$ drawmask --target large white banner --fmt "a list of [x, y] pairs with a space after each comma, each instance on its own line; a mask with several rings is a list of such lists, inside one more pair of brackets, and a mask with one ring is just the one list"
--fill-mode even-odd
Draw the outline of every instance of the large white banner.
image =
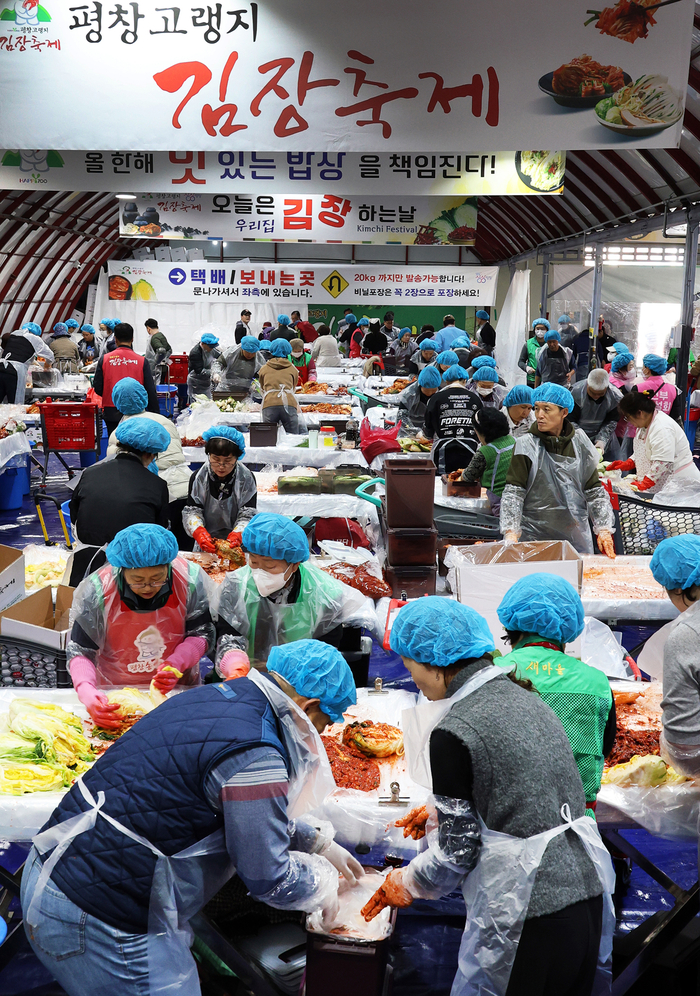
[[254, 301], [275, 302], [286, 310], [290, 304], [347, 304], [352, 306], [365, 304], [439, 304], [450, 300], [455, 304], [482, 307], [495, 305], [498, 267], [456, 266], [452, 267], [316, 265], [219, 264], [208, 261], [185, 263], [109, 261], [109, 300], [188, 302], [205, 299], [249, 303]]
[[[489, 0], [369, 0], [261, 0], [237, 4], [165, 5], [162, 0], [116, 3], [93, 0], [0, 0], [0, 70], [4, 89], [0, 109], [0, 145], [21, 149], [219, 149], [293, 151], [300, 148], [333, 151], [421, 153], [454, 147], [456, 135], [471, 147], [493, 150], [634, 147], [670, 147], [679, 143], [692, 35], [694, 0], [655, 5], [621, 0], [592, 14], [585, 2]], [[646, 75], [655, 78], [647, 85], [628, 87]]]
[[134, 201], [120, 201], [120, 235], [125, 238], [182, 239], [269, 240], [420, 245], [474, 245], [476, 240], [477, 198], [401, 197], [367, 198], [334, 193], [288, 197], [271, 194], [257, 195], [249, 193], [237, 195], [159, 194], [141, 194]]
[[265, 192], [271, 181], [276, 194], [318, 194], [340, 189], [347, 195], [435, 195], [450, 196], [559, 194], [563, 191], [565, 152], [467, 152], [423, 154], [377, 153], [373, 154], [305, 152], [267, 153], [237, 151], [203, 152], [165, 152], [0, 150], [0, 189], [22, 189], [33, 185], [47, 190], [149, 192], [157, 190], [223, 193]]

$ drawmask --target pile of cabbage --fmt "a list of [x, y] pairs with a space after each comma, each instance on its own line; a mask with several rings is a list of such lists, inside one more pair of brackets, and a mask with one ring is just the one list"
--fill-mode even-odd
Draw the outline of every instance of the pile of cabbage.
[[97, 757], [84, 733], [82, 723], [78, 717], [56, 705], [17, 698], [11, 702], [8, 715], [0, 727], [0, 794], [19, 795], [42, 791], [61, 791], [70, 787], [78, 776], [87, 770]]

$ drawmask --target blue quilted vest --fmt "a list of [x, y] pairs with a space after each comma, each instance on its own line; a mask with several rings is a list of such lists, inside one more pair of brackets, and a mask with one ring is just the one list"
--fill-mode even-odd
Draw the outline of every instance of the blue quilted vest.
[[[100, 790], [106, 794], [103, 810], [171, 856], [223, 827], [223, 814], [210, 808], [203, 788], [207, 774], [225, 757], [257, 746], [272, 746], [287, 760], [274, 712], [264, 694], [246, 677], [231, 682], [197, 687], [173, 697], [143, 718], [103, 754], [82, 780], [95, 798]], [[149, 899], [156, 858], [148, 848], [135, 842], [98, 816], [94, 828], [75, 839], [55, 867], [50, 877], [67, 896], [84, 911], [118, 929], [133, 933], [147, 932]], [[89, 807], [75, 785], [50, 817], [44, 829], [64, 821]]]

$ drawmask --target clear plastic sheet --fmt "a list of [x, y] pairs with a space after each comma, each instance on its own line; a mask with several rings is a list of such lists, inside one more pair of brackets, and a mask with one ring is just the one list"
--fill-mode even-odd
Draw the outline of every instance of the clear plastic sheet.
[[700, 475], [689, 478], [675, 476], [653, 496], [652, 502], [660, 505], [683, 506], [690, 508], [700, 508]]
[[581, 635], [581, 659], [587, 664], [601, 671], [610, 678], [632, 679], [634, 675], [625, 660], [625, 651], [608, 626], [596, 618], [584, 616], [584, 629]]
[[390, 919], [391, 911], [387, 906], [373, 921], [367, 923], [360, 911], [382, 884], [388, 872], [382, 873], [370, 867], [355, 886], [351, 886], [345, 879], [341, 877], [338, 892], [338, 911], [333, 919], [325, 921], [320, 910], [315, 911], [307, 918], [306, 929], [314, 933], [330, 934], [341, 937], [369, 941], [379, 941], [390, 935], [391, 931]]
[[660, 756], [678, 772], [686, 775], [691, 778], [697, 778], [700, 774], [700, 744], [682, 744], [672, 743], [667, 740], [663, 731], [660, 738]]
[[632, 819], [650, 833], [666, 838], [692, 840], [697, 841], [700, 812], [700, 786], [693, 781], [677, 785], [662, 785], [650, 788], [636, 786], [626, 787], [603, 785], [596, 800], [613, 807]]
[[597, 554], [583, 557], [583, 582], [581, 596], [586, 614], [600, 619], [631, 620], [654, 620], [665, 621], [676, 617], [678, 611], [669, 600], [663, 587], [655, 581], [649, 567], [651, 557], [639, 555], [619, 555], [613, 562]]

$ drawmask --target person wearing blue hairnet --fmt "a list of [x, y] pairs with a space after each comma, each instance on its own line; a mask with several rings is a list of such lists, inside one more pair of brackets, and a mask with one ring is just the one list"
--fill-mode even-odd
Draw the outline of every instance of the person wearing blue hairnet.
[[51, 349], [39, 335], [24, 327], [16, 331], [4, 333], [1, 338], [2, 352], [0, 359], [0, 403], [23, 404], [25, 399], [25, 389], [29, 368], [34, 362], [45, 363], [50, 367], [55, 359]]
[[425, 338], [419, 344], [419, 350], [414, 352], [408, 363], [408, 374], [417, 377], [424, 368], [434, 363], [438, 352], [436, 341], [432, 338]]
[[622, 341], [615, 341], [610, 345], [608, 346], [606, 352], [607, 354], [606, 359], [607, 361], [604, 366], [606, 370], [610, 371], [612, 360], [616, 357], [630, 352], [628, 346]]
[[510, 435], [516, 438], [528, 432], [535, 419], [533, 411], [532, 388], [526, 385], [517, 385], [510, 389], [504, 398], [502, 408], [508, 418]]
[[609, 498], [598, 477], [599, 452], [581, 429], [576, 428], [568, 418], [575, 405], [571, 392], [561, 385], [546, 383], [535, 389], [533, 396], [536, 421], [527, 433], [517, 438], [501, 502], [500, 527], [506, 543], [537, 540], [568, 540], [581, 553], [593, 553], [589, 517], [597, 537], [598, 548], [609, 557], [615, 557], [613, 539], [614, 517]]
[[405, 388], [398, 397], [399, 416], [401, 420], [417, 428], [423, 427], [426, 409], [429, 400], [438, 391], [442, 384], [442, 378], [436, 366], [425, 366], [418, 375], [418, 379]]
[[523, 346], [518, 359], [518, 365], [526, 374], [526, 382], [528, 386], [534, 387], [537, 364], [538, 351], [544, 346], [544, 336], [550, 328], [549, 321], [544, 318], [534, 319], [532, 326], [532, 334]]
[[290, 316], [280, 313], [277, 317], [278, 326], [270, 333], [270, 342], [274, 341], [280, 338], [290, 341], [296, 337], [296, 330], [291, 327], [292, 323]]
[[53, 366], [63, 374], [68, 373], [74, 374], [78, 372], [80, 364], [80, 356], [77, 344], [71, 339], [71, 332], [65, 323], [57, 323], [53, 328], [53, 334], [48, 343], [54, 358]]
[[612, 749], [616, 734], [616, 712], [608, 678], [603, 672], [566, 653], [566, 647], [580, 635], [584, 627], [584, 610], [578, 592], [566, 579], [550, 573], [535, 573], [522, 578], [510, 587], [497, 610], [512, 650], [495, 662], [508, 671], [514, 670], [519, 679], [530, 680], [542, 698], [558, 716], [569, 738], [583, 784], [587, 807], [594, 811], [605, 759]]
[[215, 365], [213, 373], [217, 391], [234, 393], [238, 395], [247, 394], [250, 390], [254, 379], [265, 362], [265, 357], [262, 353], [260, 341], [252, 335], [244, 335], [237, 345], [224, 351]]
[[490, 322], [490, 317], [487, 311], [481, 309], [476, 311], [475, 316], [475, 332], [478, 345], [483, 349], [490, 353], [494, 350], [496, 343], [496, 332]]
[[67, 320], [66, 319], [65, 324], [69, 331], [71, 333], [80, 328], [79, 322], [71, 318]]
[[[169, 502], [168, 514], [172, 531], [177, 539], [179, 550], [188, 551], [193, 548], [193, 542], [184, 529], [182, 521], [182, 513], [188, 493], [192, 473], [184, 457], [181, 438], [178, 430], [173, 421], [162, 414], [147, 411], [148, 397], [146, 390], [139, 382], [132, 378], [123, 378], [114, 387], [112, 397], [117, 410], [122, 414], [121, 424], [135, 417], [147, 419], [161, 426], [168, 432], [170, 439], [167, 449], [156, 456], [155, 463], [159, 477], [166, 482], [168, 488]], [[113, 459], [119, 450], [115, 431], [109, 438], [106, 459]]]
[[557, 329], [561, 336], [561, 342], [563, 346], [573, 349], [576, 340], [579, 334], [578, 330], [571, 320], [569, 314], [561, 314], [557, 321]]
[[544, 344], [537, 352], [537, 361], [535, 375], [535, 388], [543, 383], [552, 383], [565, 386], [570, 385], [574, 378], [576, 368], [572, 349], [561, 346], [560, 333], [556, 330], [550, 330], [545, 333]]
[[[495, 366], [483, 363], [475, 369], [470, 384], [470, 388], [477, 393], [484, 406], [500, 409], [507, 392], [507, 388], [499, 383], [499, 375]], [[473, 363], [477, 363], [479, 359], [491, 359], [491, 357], [479, 357]]]
[[216, 667], [218, 676], [226, 677], [231, 666], [238, 666], [243, 652], [256, 667], [265, 663], [273, 647], [302, 639], [316, 639], [338, 646], [344, 626], [374, 628], [373, 603], [358, 591], [342, 583], [309, 563], [309, 544], [303, 529], [290, 518], [272, 513], [257, 513], [243, 530], [242, 547], [246, 554], [247, 566], [227, 575], [221, 587], [218, 608]]
[[117, 348], [114, 332], [117, 326], [121, 322], [117, 319], [113, 319], [107, 318], [100, 321], [98, 328], [99, 332], [104, 338], [103, 353], [107, 353], [111, 352]]
[[212, 399], [212, 368], [215, 360], [219, 359], [221, 353], [218, 336], [211, 332], [206, 332], [200, 335], [200, 339], [189, 352], [188, 359], [188, 390], [190, 402], [194, 401], [197, 396], [204, 396], [208, 399]]
[[643, 365], [641, 380], [637, 384], [637, 390], [645, 393], [652, 397], [658, 409], [680, 423], [683, 423], [683, 397], [676, 385], [665, 380], [666, 366], [666, 359], [655, 354], [645, 354], [642, 361]]
[[212, 427], [204, 431], [206, 462], [201, 468], [193, 473], [190, 481], [189, 492], [182, 514], [185, 531], [196, 541], [197, 549], [209, 553], [217, 552], [216, 541], [224, 541], [228, 547], [241, 547], [241, 532], [256, 513], [257, 487], [254, 475], [240, 460], [245, 453], [245, 441], [241, 432], [234, 427], [222, 425]]
[[115, 459], [101, 461], [83, 471], [70, 499], [71, 526], [78, 541], [74, 549], [70, 582], [75, 588], [84, 576], [104, 563], [104, 548], [119, 531], [137, 523], [156, 524], [167, 528], [169, 512], [169, 496], [167, 483], [149, 470], [149, 466], [159, 454], [167, 450], [171, 437], [164, 427], [145, 417], [134, 417], [121, 422], [116, 431], [117, 451]]
[[[217, 903], [226, 909], [227, 885], [235, 874], [231, 889], [280, 910], [318, 912], [325, 930], [337, 926], [339, 873], [352, 888], [364, 872], [358, 860], [333, 840], [333, 826], [303, 814], [323, 805], [335, 787], [319, 735], [357, 700], [350, 670], [338, 651], [313, 640], [280, 649], [267, 673], [252, 672], [227, 683], [199, 686], [174, 695], [143, 717], [101, 757], [63, 798], [46, 825], [50, 838], [64, 841], [66, 852], [39, 836], [26, 864], [21, 899], [31, 943], [39, 959], [68, 993], [81, 996], [111, 992], [131, 996], [160, 991], [192, 996], [200, 992], [197, 967], [190, 950], [192, 932], [187, 922], [217, 894]], [[89, 815], [90, 799], [99, 800], [100, 815], [74, 829], [77, 813]], [[166, 887], [161, 880], [163, 857], [168, 854]]]
[[663, 648], [663, 682], [661, 755], [675, 770], [696, 778], [700, 775], [700, 658], [698, 652], [700, 645], [700, 535], [686, 534], [663, 539], [657, 546], [651, 559], [650, 568], [655, 580], [664, 587], [671, 602], [680, 614], [673, 622], [664, 628], [667, 632]]
[[38, 337], [42, 337], [42, 329], [40, 325], [34, 322], [28, 321], [21, 324], [21, 330], [25, 330]]
[[96, 367], [97, 362], [104, 346], [104, 337], [97, 332], [93, 325], [88, 323], [82, 326], [80, 330], [81, 337], [77, 344], [79, 354], [83, 372], [93, 371]]
[[281, 424], [287, 433], [295, 434], [299, 433], [299, 404], [294, 390], [299, 383], [299, 371], [291, 359], [292, 347], [289, 339], [280, 337], [270, 343], [271, 358], [258, 370], [258, 377], [262, 394], [262, 416], [264, 422]]
[[571, 391], [575, 403], [573, 412], [569, 415], [572, 423], [582, 429], [602, 455], [610, 446], [620, 417], [618, 410], [618, 405], [622, 397], [622, 392], [611, 383], [611, 379], [606, 370], [597, 368], [590, 372], [586, 381], [580, 381], [573, 385]]
[[345, 347], [346, 355], [349, 355], [350, 350], [353, 346], [353, 336], [355, 339], [355, 347], [356, 355], [359, 356], [361, 343], [365, 333], [361, 330], [357, 333], [358, 325], [358, 318], [351, 310], [345, 309], [342, 332], [340, 322], [338, 328], [339, 332], [338, 341], [340, 345]]
[[442, 388], [427, 401], [423, 429], [423, 438], [432, 444], [432, 457], [440, 474], [449, 474], [468, 466], [479, 445], [473, 423], [475, 413], [484, 407], [477, 393], [470, 391], [467, 384], [468, 372], [459, 364], [455, 353], [448, 351], [438, 355], [435, 367], [444, 377]]
[[79, 698], [97, 724], [106, 728], [120, 726], [119, 708], [109, 704], [104, 688], [128, 685], [149, 685], [153, 680], [159, 692], [166, 693], [178, 683], [193, 684], [199, 681], [198, 661], [214, 646], [215, 631], [209, 608], [210, 595], [205, 574], [198, 565], [179, 556], [177, 542], [172, 533], [159, 525], [139, 523], [118, 532], [106, 548], [107, 564], [83, 580], [75, 591], [70, 616], [71, 631], [67, 652], [71, 677]]
[[[581, 779], [564, 729], [548, 705], [526, 684], [493, 665], [494, 640], [486, 622], [475, 610], [449, 599], [432, 596], [414, 600], [398, 611], [390, 636], [391, 650], [401, 655], [408, 672], [429, 702], [404, 715], [404, 735], [409, 766], [434, 795], [434, 829], [427, 833], [427, 847], [406, 866], [392, 871], [361, 912], [370, 921], [384, 906], [407, 907], [417, 899], [435, 899], [458, 889], [463, 892], [468, 911], [452, 993], [496, 993], [507, 996], [536, 992], [541, 996], [590, 996], [596, 971], [603, 916], [603, 884], [583, 842], [594, 839], [595, 851], [604, 849], [594, 822], [585, 815], [585, 799]], [[426, 835], [430, 809], [421, 806], [397, 823], [416, 840]], [[532, 868], [526, 868], [525, 848], [536, 856]], [[568, 807], [570, 822], [562, 823], [562, 806]], [[607, 888], [614, 877], [607, 857]]]

